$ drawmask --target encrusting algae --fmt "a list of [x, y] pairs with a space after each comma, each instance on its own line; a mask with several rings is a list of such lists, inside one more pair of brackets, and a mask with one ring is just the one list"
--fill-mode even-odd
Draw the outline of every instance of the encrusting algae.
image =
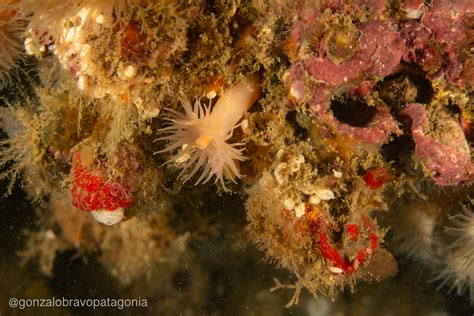
[[[55, 257], [68, 249], [78, 249], [90, 257], [99, 254], [98, 261], [123, 284], [132, 284], [152, 271], [168, 270], [182, 258], [194, 261], [195, 243], [215, 229], [212, 209], [235, 193], [234, 202], [241, 207], [240, 220], [220, 223], [258, 248], [268, 261], [294, 274], [295, 284], [277, 281], [275, 289], [294, 288], [294, 294], [287, 307], [297, 303], [301, 289], [333, 299], [344, 289], [355, 291], [359, 282], [382, 281], [397, 275], [399, 258], [406, 256], [426, 266], [438, 277], [440, 286], [455, 289], [460, 296], [467, 292], [474, 303], [474, 263], [470, 246], [474, 229], [472, 202], [474, 172], [473, 155], [473, 67], [474, 2], [441, 0], [425, 1], [168, 1], [0, 0], [0, 40], [0, 79], [4, 97], [0, 114], [0, 127], [9, 136], [0, 141], [0, 179], [11, 178], [10, 191], [18, 178], [41, 213], [36, 229], [28, 232], [29, 241], [21, 255], [26, 259], [39, 258], [40, 270], [51, 276]], [[11, 70], [19, 67], [27, 54], [32, 65], [22, 65], [24, 74], [15, 76]], [[135, 262], [145, 252], [144, 262]]]

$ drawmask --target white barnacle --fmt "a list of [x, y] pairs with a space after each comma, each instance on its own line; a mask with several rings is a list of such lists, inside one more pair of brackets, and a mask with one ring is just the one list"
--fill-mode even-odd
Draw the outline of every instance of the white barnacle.
[[164, 136], [157, 139], [171, 141], [169, 146], [156, 153], [162, 153], [172, 151], [176, 149], [183, 148], [179, 153], [170, 159], [166, 163], [177, 161], [186, 154], [191, 158], [183, 165], [179, 178], [189, 170], [184, 179], [184, 182], [190, 180], [200, 169], [204, 169], [195, 184], [205, 183], [215, 176], [215, 182], [219, 182], [225, 190], [224, 176], [234, 182], [236, 177], [241, 177], [235, 161], [244, 161], [242, 143], [228, 143], [234, 130], [246, 112], [258, 98], [260, 90], [258, 79], [252, 76], [225, 91], [211, 111], [211, 105], [202, 105], [199, 99], [192, 105], [184, 100], [180, 100], [185, 112], [181, 113], [167, 108], [170, 116], [165, 118], [171, 125], [157, 131]]

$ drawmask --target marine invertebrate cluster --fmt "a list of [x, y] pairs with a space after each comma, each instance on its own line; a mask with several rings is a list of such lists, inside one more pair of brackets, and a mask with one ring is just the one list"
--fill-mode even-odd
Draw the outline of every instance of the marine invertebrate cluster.
[[[322, 29], [319, 20], [331, 19], [337, 19], [340, 13], [328, 11], [313, 12], [310, 19], [303, 19], [293, 29], [289, 39], [298, 50], [288, 52], [289, 56], [295, 59], [290, 71], [285, 79], [290, 90], [290, 95], [297, 103], [308, 102], [311, 111], [333, 130], [368, 143], [380, 143], [386, 141], [388, 136], [393, 133], [400, 134], [395, 120], [388, 113], [388, 109], [382, 104], [375, 104], [375, 113], [364, 123], [360, 122], [355, 126], [341, 122], [329, 113], [331, 96], [334, 90], [336, 95], [341, 95], [345, 92], [365, 96], [376, 79], [387, 76], [394, 72], [399, 64], [405, 48], [404, 43], [399, 34], [391, 25], [377, 21], [364, 22], [356, 31], [349, 14], [340, 25], [341, 30], [335, 31], [332, 27], [327, 30]], [[319, 39], [321, 48], [309, 53], [304, 50], [321, 32], [323, 37]], [[333, 50], [338, 51], [338, 46], [342, 50], [346, 47], [351, 48], [351, 53], [342, 59], [336, 59]], [[333, 32], [338, 32], [346, 35], [339, 35], [340, 42], [333, 42], [334, 48], [322, 46], [329, 44], [323, 38], [334, 38]], [[307, 80], [312, 80], [318, 83], [310, 86], [303, 83]], [[353, 36], [343, 41], [342, 36]], [[308, 79], [304, 79], [307, 72]]]
[[[276, 261], [280, 265], [295, 272], [297, 276], [296, 288], [306, 287], [315, 295], [322, 293], [333, 297], [338, 289], [347, 285], [354, 286], [359, 280], [380, 280], [396, 273], [397, 268], [392, 257], [381, 245], [384, 232], [378, 228], [371, 216], [371, 212], [382, 206], [380, 193], [374, 193], [360, 177], [352, 178], [349, 172], [341, 165], [328, 170], [323, 168], [314, 171], [310, 169], [321, 157], [306, 146], [300, 144], [279, 151], [272, 167], [273, 174], [266, 172], [252, 190], [246, 204], [249, 224], [247, 228], [252, 237], [266, 253], [269, 259]], [[370, 262], [374, 256], [392, 268], [387, 271], [371, 271]], [[343, 201], [342, 196], [345, 186], [355, 186], [349, 197]]]
[[[215, 229], [212, 223], [228, 193], [238, 193], [229, 207], [241, 206], [240, 221], [227, 214], [219, 227], [243, 234], [260, 249], [265, 258], [295, 275], [295, 293], [289, 305], [296, 303], [303, 287], [315, 296], [322, 294], [334, 299], [342, 289], [355, 290], [358, 282], [383, 280], [397, 274], [397, 258], [404, 255], [426, 265], [462, 294], [471, 278], [472, 213], [450, 207], [473, 189], [472, 45], [473, 41], [472, 3], [464, 1], [385, 1], [369, 0], [343, 1], [192, 1], [90, 0], [0, 1], [0, 37], [13, 25], [22, 33], [26, 52], [35, 60], [34, 78], [25, 78], [25, 85], [5, 90], [5, 107], [0, 110], [0, 125], [10, 138], [0, 142], [0, 165], [7, 167], [0, 177], [22, 178], [30, 197], [41, 202], [42, 220], [29, 240], [40, 239], [41, 249], [34, 249], [35, 242], [29, 242], [26, 257], [40, 256], [49, 271], [56, 254], [74, 247], [91, 256], [101, 253], [99, 261], [125, 285], [159, 267], [164, 259], [172, 266], [184, 251], [189, 259], [198, 250], [186, 247], [188, 241], [199, 244], [201, 235]], [[14, 41], [0, 48], [0, 75], [14, 63], [10, 53]], [[457, 226], [441, 233], [443, 225]], [[145, 252], [143, 263], [136, 261]]]
[[397, 213], [385, 218], [384, 222], [394, 225], [398, 223], [405, 223], [390, 233], [388, 239], [393, 246], [395, 253], [409, 257], [428, 269], [432, 275], [432, 281], [439, 290], [445, 290], [450, 293], [455, 291], [457, 295], [468, 295], [472, 305], [474, 301], [472, 295], [473, 278], [472, 249], [472, 200], [469, 196], [465, 196], [463, 191], [453, 189], [449, 191], [429, 192], [425, 187], [424, 191], [429, 195], [416, 198], [407, 194], [401, 199], [395, 202], [392, 209]]
[[[188, 5], [182, 5], [178, 2], [171, 1], [167, 2], [113, 1], [97, 3], [93, 1], [73, 1], [50, 6], [50, 8], [38, 8], [29, 14], [28, 34], [25, 40], [25, 46], [28, 53], [40, 57], [49, 51], [55, 54], [63, 67], [76, 79], [77, 85], [84, 95], [94, 98], [112, 97], [117, 102], [124, 102], [134, 104], [145, 118], [156, 117], [160, 110], [153, 102], [163, 97], [164, 91], [159, 91], [154, 85], [171, 81], [172, 65], [185, 50], [187, 25], [185, 19], [192, 20], [199, 3]], [[24, 6], [27, 16], [32, 7], [25, 2]], [[47, 23], [51, 19], [55, 23]]]

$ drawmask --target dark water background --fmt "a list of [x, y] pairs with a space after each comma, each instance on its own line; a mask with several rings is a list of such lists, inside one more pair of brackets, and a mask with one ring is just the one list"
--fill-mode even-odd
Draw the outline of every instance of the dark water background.
[[[153, 315], [157, 314], [210, 315], [474, 315], [474, 310], [469, 305], [468, 297], [448, 294], [443, 290], [436, 290], [436, 284], [429, 282], [431, 276], [413, 263], [400, 259], [400, 274], [394, 279], [379, 283], [358, 285], [355, 295], [347, 292], [340, 295], [334, 304], [323, 298], [315, 300], [304, 291], [297, 307], [287, 309], [283, 306], [291, 296], [291, 291], [282, 291], [269, 294], [268, 289], [273, 285], [272, 276], [284, 277], [285, 273], [262, 261], [257, 252], [246, 253], [229, 249], [230, 239], [224, 236], [219, 240], [211, 240], [207, 248], [198, 252], [198, 263], [203, 264], [204, 272], [209, 283], [209, 292], [205, 302], [190, 302], [189, 306], [176, 306], [168, 310], [156, 309], [160, 304], [160, 297], [147, 297], [149, 308], [118, 309], [74, 309], [58, 308], [21, 310], [8, 308], [8, 299], [12, 297], [23, 298], [61, 297], [80, 298], [88, 298], [121, 297], [127, 290], [120, 287], [91, 254], [83, 255], [74, 250], [68, 251], [58, 254], [54, 266], [54, 276], [46, 277], [39, 272], [34, 262], [21, 266], [16, 252], [22, 249], [25, 244], [24, 229], [34, 229], [36, 220], [34, 209], [18, 185], [11, 196], [0, 199], [0, 315]], [[177, 290], [194, 280], [187, 280], [184, 274], [175, 279]], [[207, 307], [193, 313], [192, 306], [196, 303]], [[143, 293], [149, 287], [158, 285], [143, 283]], [[5, 193], [6, 183], [2, 182], [0, 191]], [[242, 293], [247, 293], [244, 300]]]

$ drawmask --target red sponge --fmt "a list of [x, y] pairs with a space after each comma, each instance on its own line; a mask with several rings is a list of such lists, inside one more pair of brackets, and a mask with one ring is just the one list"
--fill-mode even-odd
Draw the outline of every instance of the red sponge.
[[107, 178], [103, 170], [99, 168], [91, 170], [86, 169], [81, 162], [80, 153], [76, 152], [73, 159], [73, 184], [72, 193], [74, 206], [86, 211], [105, 210], [113, 211], [119, 208], [126, 208], [133, 203], [133, 196], [129, 187], [119, 182]]

